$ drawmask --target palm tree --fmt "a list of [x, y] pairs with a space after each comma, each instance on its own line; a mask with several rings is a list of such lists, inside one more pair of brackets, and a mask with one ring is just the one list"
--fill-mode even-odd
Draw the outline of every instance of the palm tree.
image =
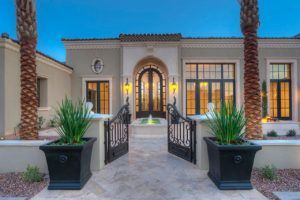
[[17, 20], [17, 28], [18, 38], [20, 42], [20, 52], [21, 74], [20, 78], [21, 82], [21, 124], [20, 135], [21, 139], [38, 139], [37, 122], [37, 83], [36, 60], [36, 46], [37, 40], [36, 23], [35, 0], [16, 0]]
[[261, 114], [262, 116], [261, 103], [260, 87], [259, 78], [258, 53], [258, 44], [257, 31], [259, 26], [258, 5], [258, 0], [241, 0], [241, 10], [240, 15], [241, 25], [241, 29], [244, 36], [244, 63], [245, 61], [244, 70], [244, 92], [245, 110], [245, 114], [247, 119], [246, 130], [246, 137], [250, 139], [262, 139]]

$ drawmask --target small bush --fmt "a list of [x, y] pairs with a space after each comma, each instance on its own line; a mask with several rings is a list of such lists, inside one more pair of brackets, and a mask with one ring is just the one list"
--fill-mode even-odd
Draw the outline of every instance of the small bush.
[[23, 172], [22, 177], [26, 182], [31, 182], [29, 183], [35, 182], [39, 182], [43, 180], [43, 176], [42, 175], [39, 171], [39, 168], [36, 166], [32, 166], [28, 165], [25, 172]]
[[49, 126], [52, 127], [57, 127], [58, 126], [57, 117], [55, 117], [49, 120]]
[[45, 122], [46, 121], [44, 117], [40, 116], [39, 118], [38, 116], [38, 120], [37, 123], [38, 129], [40, 129], [44, 126], [43, 125]]
[[296, 135], [296, 130], [292, 129], [290, 130], [286, 133], [286, 136], [291, 137], [297, 136]]
[[278, 135], [276, 131], [273, 130], [269, 132], [268, 131], [267, 136], [272, 137], [277, 137]]
[[263, 178], [265, 178], [269, 180], [273, 180], [276, 179], [276, 169], [274, 165], [271, 166], [267, 165], [261, 169], [261, 171]]

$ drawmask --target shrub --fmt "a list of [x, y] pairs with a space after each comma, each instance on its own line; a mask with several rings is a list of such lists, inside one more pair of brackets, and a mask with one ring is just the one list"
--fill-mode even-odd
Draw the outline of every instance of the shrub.
[[39, 118], [38, 116], [38, 120], [37, 123], [38, 129], [40, 129], [44, 126], [43, 125], [45, 122], [46, 121], [44, 117], [40, 116]]
[[296, 130], [292, 129], [290, 130], [286, 133], [286, 136], [291, 137], [297, 136], [296, 135]]
[[246, 119], [244, 115], [244, 110], [243, 108], [239, 109], [234, 105], [229, 103], [223, 103], [222, 102], [221, 107], [218, 112], [216, 109], [215, 109], [207, 115], [208, 120], [207, 123], [210, 130], [210, 133], [216, 137], [218, 143], [221, 144], [235, 144], [240, 143], [244, 140], [242, 140], [244, 134], [243, 129], [244, 128], [246, 123]]
[[31, 182], [29, 183], [35, 182], [39, 182], [43, 180], [43, 175], [39, 172], [39, 168], [36, 166], [32, 166], [28, 165], [25, 172], [23, 172], [22, 177], [26, 182]]
[[57, 117], [55, 117], [49, 120], [49, 126], [52, 127], [57, 127], [58, 126], [58, 122], [56, 121], [58, 121]]
[[274, 165], [271, 166], [267, 165], [261, 169], [261, 173], [263, 177], [264, 178], [265, 178], [269, 180], [274, 180], [276, 177], [276, 169]]
[[272, 130], [273, 131], [269, 131], [267, 134], [267, 136], [272, 137], [277, 137], [278, 135], [276, 131]]
[[57, 131], [60, 137], [60, 143], [65, 144], [81, 144], [84, 142], [82, 138], [86, 132], [86, 131], [90, 125], [91, 119], [89, 116], [89, 112], [83, 101], [78, 101], [78, 103], [73, 103], [72, 100], [71, 100], [66, 97], [62, 102], [57, 111], [56, 110], [58, 120], [59, 128], [58, 126]]

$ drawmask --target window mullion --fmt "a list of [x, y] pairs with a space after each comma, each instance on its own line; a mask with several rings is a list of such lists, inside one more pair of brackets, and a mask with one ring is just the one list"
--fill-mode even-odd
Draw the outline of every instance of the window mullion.
[[200, 114], [200, 82], [197, 78], [197, 80], [195, 80], [196, 88], [195, 87], [196, 91], [196, 114]]
[[281, 118], [281, 81], [277, 80], [277, 108], [278, 118]]
[[100, 81], [98, 81], [97, 84], [97, 101], [96, 99], [97, 103], [96, 101], [97, 107], [97, 111], [99, 114], [101, 110], [100, 106], [101, 106], [100, 100], [101, 102], [100, 91]]

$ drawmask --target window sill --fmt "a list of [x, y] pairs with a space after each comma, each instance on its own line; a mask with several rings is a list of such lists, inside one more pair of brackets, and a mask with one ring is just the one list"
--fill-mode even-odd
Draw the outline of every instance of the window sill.
[[51, 107], [38, 107], [38, 111], [47, 111], [51, 110]]

